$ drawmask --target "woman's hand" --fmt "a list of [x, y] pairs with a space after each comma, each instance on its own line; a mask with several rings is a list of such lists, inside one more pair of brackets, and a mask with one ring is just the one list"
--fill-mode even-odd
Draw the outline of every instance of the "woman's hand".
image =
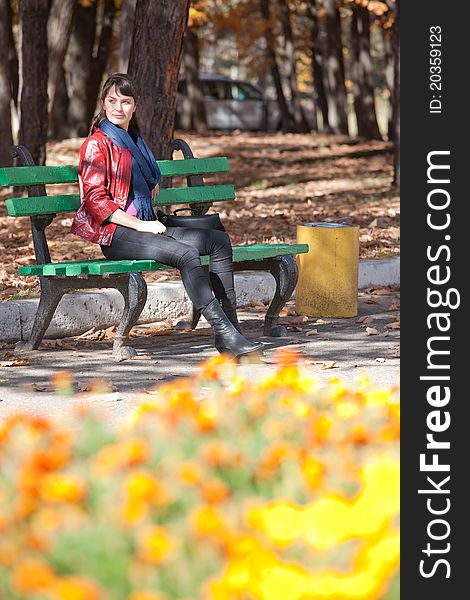
[[151, 193], [152, 202], [155, 199], [158, 193], [159, 189], [159, 184], [157, 184], [153, 189]]
[[166, 235], [167, 228], [164, 224], [157, 220], [155, 221], [139, 221], [138, 231], [152, 233], [156, 235], [160, 234], [161, 235]]

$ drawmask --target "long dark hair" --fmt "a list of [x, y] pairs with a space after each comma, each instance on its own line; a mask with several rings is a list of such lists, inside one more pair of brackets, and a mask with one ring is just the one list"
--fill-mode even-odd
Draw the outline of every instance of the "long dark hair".
[[[104, 101], [114, 85], [117, 92], [122, 95], [132, 97], [137, 104], [138, 96], [133, 81], [129, 75], [121, 73], [117, 73], [110, 76], [105, 82], [102, 89], [100, 97], [100, 111], [94, 117], [91, 124], [89, 135], [93, 133], [94, 129], [100, 125], [102, 121], [107, 117], [103, 107]], [[134, 111], [129, 127], [140, 131], [136, 116]]]

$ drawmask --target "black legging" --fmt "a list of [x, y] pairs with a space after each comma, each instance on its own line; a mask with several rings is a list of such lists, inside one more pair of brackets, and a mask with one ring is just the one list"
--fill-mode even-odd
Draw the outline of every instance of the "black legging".
[[[234, 297], [234, 284], [232, 260], [232, 249], [229, 236], [224, 232], [217, 230], [200, 229], [183, 227], [167, 227], [167, 235], [139, 232], [133, 229], [118, 225], [116, 229], [110, 246], [100, 246], [104, 255], [108, 260], [128, 260], [151, 259], [179, 269], [184, 286], [191, 301], [198, 310], [203, 310], [215, 297], [222, 302], [228, 297]], [[209, 255], [210, 286], [200, 260], [200, 255]]]

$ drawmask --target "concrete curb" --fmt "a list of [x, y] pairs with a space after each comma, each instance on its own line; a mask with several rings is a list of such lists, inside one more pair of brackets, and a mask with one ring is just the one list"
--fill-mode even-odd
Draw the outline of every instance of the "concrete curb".
[[[45, 336], [53, 339], [81, 334], [93, 327], [100, 329], [109, 327], [118, 323], [124, 306], [124, 300], [117, 290], [108, 289], [94, 292], [78, 292], [63, 296]], [[145, 323], [186, 316], [191, 312], [191, 304], [180, 281], [149, 283], [147, 302], [138, 323]], [[0, 341], [11, 342], [29, 338], [39, 300], [35, 299], [0, 302]], [[252, 299], [267, 303], [272, 299], [275, 289], [274, 279], [269, 273], [252, 273], [235, 274], [235, 283], [238, 305], [241, 307], [250, 305]], [[381, 260], [367, 260], [359, 262], [358, 284], [359, 290], [374, 285], [379, 286], [398, 284], [400, 280], [400, 257]]]

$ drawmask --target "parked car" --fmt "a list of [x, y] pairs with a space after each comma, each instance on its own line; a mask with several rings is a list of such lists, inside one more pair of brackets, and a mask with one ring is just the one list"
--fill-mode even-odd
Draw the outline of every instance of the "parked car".
[[[281, 124], [281, 113], [277, 101], [266, 98], [261, 88], [249, 82], [217, 74], [200, 74], [199, 79], [202, 87], [208, 127], [212, 129], [230, 130], [279, 131]], [[176, 127], [181, 128], [182, 101], [186, 91], [186, 82], [184, 77], [179, 80], [176, 113]]]

